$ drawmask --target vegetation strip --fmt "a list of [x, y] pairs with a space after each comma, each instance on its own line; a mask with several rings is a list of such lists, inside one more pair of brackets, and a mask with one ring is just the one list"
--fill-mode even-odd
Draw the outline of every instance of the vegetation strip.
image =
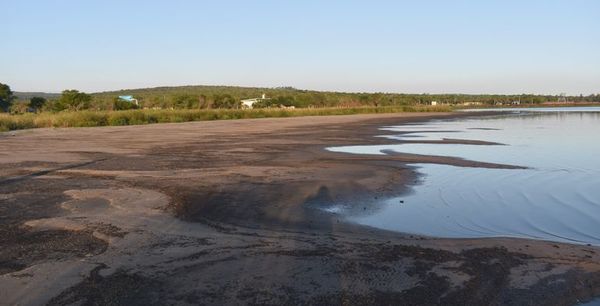
[[108, 126], [139, 125], [155, 123], [165, 123], [199, 121], [262, 118], [312, 116], [387, 113], [412, 112], [449, 112], [453, 109], [448, 106], [394, 106], [388, 107], [319, 108], [299, 109], [226, 109], [204, 110], [137, 110], [115, 111], [86, 111], [30, 114], [16, 115], [0, 114], [0, 131], [4, 131], [37, 128], [62, 127], [85, 127]]

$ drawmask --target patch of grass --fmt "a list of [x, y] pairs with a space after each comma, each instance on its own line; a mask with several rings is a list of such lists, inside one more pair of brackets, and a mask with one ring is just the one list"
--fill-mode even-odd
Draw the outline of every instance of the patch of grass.
[[137, 125], [146, 124], [216, 120], [287, 117], [337, 115], [410, 112], [449, 112], [453, 109], [448, 106], [394, 106], [391, 107], [320, 108], [286, 109], [253, 109], [249, 110], [233, 109], [191, 110], [135, 110], [113, 111], [86, 111], [14, 115], [0, 114], [0, 132], [21, 129], [59, 127], [84, 127], [107, 126]]

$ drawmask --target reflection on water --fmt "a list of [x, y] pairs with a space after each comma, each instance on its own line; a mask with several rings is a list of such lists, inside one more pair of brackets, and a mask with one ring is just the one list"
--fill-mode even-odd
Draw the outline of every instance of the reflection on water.
[[[600, 108], [569, 108], [564, 113], [555, 108], [551, 111], [533, 112], [520, 110], [514, 113], [475, 119], [442, 120], [416, 125], [405, 125], [381, 128], [388, 133], [394, 134], [385, 136], [396, 140], [440, 140], [446, 138], [490, 141], [506, 144], [498, 146], [450, 144], [401, 143], [395, 145], [335, 147], [328, 150], [359, 154], [382, 154], [386, 150], [414, 154], [450, 156], [479, 161], [525, 166], [530, 169], [509, 169], [464, 168], [444, 165], [418, 164], [418, 171], [424, 175], [423, 184], [414, 187], [413, 192], [400, 198], [389, 199], [375, 205], [381, 206], [368, 210], [368, 214], [347, 214], [348, 220], [385, 229], [443, 237], [482, 237], [499, 236], [522, 237], [600, 245]], [[343, 206], [335, 211], [344, 213]]]
[[596, 299], [589, 302], [580, 304], [576, 304], [579, 306], [600, 306], [600, 299]]

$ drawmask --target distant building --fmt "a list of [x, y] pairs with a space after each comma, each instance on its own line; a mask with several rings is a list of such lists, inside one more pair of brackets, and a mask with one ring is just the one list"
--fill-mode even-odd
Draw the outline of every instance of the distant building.
[[429, 103], [433, 106], [435, 106], [439, 103], [436, 101], [432, 101]]
[[512, 101], [511, 104], [514, 105], [519, 105], [522, 103], [520, 101], [516, 100], [514, 101]]
[[270, 99], [265, 97], [267, 96], [263, 93], [261, 97], [262, 98], [243, 99], [241, 100], [242, 106], [242, 108], [248, 109], [252, 109], [254, 104], [263, 101], [268, 100]]
[[123, 95], [125, 96], [120, 96], [118, 97], [120, 101], [121, 100], [127, 102], [134, 103], [135, 105], [139, 105], [138, 102], [137, 98], [136, 100], [132, 95]]

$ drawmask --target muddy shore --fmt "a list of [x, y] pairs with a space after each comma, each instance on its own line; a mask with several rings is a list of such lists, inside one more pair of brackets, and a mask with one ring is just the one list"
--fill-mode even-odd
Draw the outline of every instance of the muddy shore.
[[[116, 304], [121, 305], [202, 304], [423, 305], [573, 305], [600, 295], [600, 251], [597, 247], [508, 238], [472, 239], [442, 239], [389, 232], [346, 223], [335, 215], [315, 208], [334, 203], [346, 203], [361, 209], [372, 209], [379, 200], [409, 191], [420, 180], [409, 163], [437, 163], [465, 167], [511, 168], [515, 166], [474, 162], [455, 158], [402, 154], [378, 155], [353, 155], [324, 151], [327, 146], [398, 143], [399, 141], [375, 136], [394, 133], [378, 130], [382, 126], [475, 114], [440, 114], [412, 113], [394, 114], [260, 119], [119, 127], [27, 130], [0, 134], [0, 300], [10, 305]], [[446, 143], [461, 143], [461, 139], [447, 139]], [[498, 145], [470, 142], [474, 145]]]

